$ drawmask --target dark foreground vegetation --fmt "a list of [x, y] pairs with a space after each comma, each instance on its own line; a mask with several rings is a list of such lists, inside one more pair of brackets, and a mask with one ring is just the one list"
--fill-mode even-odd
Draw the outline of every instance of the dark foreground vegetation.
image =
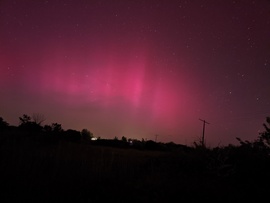
[[238, 138], [239, 146], [232, 145], [210, 149], [197, 144], [191, 147], [170, 143], [158, 143], [151, 141], [126, 140], [127, 138], [107, 140], [103, 139], [91, 140], [93, 136], [90, 131], [85, 129], [80, 132], [73, 130], [63, 130], [60, 124], [55, 123], [49, 126], [42, 126], [40, 122], [35, 121], [24, 115], [19, 126], [10, 126], [0, 117], [0, 178], [1, 190], [0, 202], [111, 202], [195, 202], [204, 201], [227, 202], [241, 202], [246, 201], [257, 202], [269, 199], [270, 189], [270, 159], [269, 155], [270, 133], [269, 127], [270, 121], [269, 117], [265, 126], [265, 132], [259, 135], [255, 141], [243, 141]]

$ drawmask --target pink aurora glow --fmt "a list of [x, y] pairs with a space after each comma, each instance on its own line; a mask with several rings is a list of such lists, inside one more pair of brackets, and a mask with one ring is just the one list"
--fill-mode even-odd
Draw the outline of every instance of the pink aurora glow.
[[[107, 53], [97, 54], [94, 56], [89, 55], [90, 60], [84, 63], [77, 59], [69, 60], [68, 55], [53, 59], [42, 64], [45, 70], [38, 71], [41, 79], [39, 84], [41, 92], [56, 96], [59, 95], [58, 99], [64, 104], [75, 106], [79, 106], [83, 103], [88, 105], [95, 104], [103, 111], [107, 109], [116, 108], [121, 106], [120, 110], [128, 112], [128, 116], [132, 117], [144, 114], [149, 119], [148, 122], [153, 122], [159, 125], [166, 126], [175, 125], [174, 121], [178, 118], [180, 113], [184, 113], [189, 98], [188, 89], [183, 76], [182, 78], [174, 78], [172, 73], [172, 77], [165, 76], [159, 69], [159, 67], [151, 67], [144, 55], [142, 56], [115, 56], [106, 50]], [[109, 57], [101, 59], [104, 55]]]
[[244, 140], [251, 140], [257, 137], [259, 130], [263, 130], [262, 124], [270, 109], [269, 78], [269, 39], [270, 5], [268, 1], [216, 1], [212, 0], [202, 1], [181, 1], [177, 0], [165, 1], [150, 0], [146, 1], [74, 1], [35, 1], [2, 0], [0, 10], [0, 116], [12, 125], [18, 125], [18, 117], [23, 114], [42, 113], [46, 118], [46, 125], [57, 121], [65, 129], [69, 128], [77, 130], [88, 129], [98, 136], [105, 138], [122, 137], [155, 139], [155, 134], [160, 135], [158, 141], [191, 144], [201, 136], [202, 126], [200, 119], [205, 119], [212, 124], [207, 127], [206, 142], [213, 145], [238, 143], [234, 137], [240, 137]]

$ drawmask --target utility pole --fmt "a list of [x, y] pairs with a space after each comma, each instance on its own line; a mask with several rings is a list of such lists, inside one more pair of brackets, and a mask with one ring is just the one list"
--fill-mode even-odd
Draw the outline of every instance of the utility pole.
[[205, 121], [206, 120], [198, 119], [203, 122], [203, 128], [202, 141], [202, 145], [204, 148], [205, 144], [204, 138], [205, 130], [205, 126], [206, 122], [207, 124], [211, 124]]

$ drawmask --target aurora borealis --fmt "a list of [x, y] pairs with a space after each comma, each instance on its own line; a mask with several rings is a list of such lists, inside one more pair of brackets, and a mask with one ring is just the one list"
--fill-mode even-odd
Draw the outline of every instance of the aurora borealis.
[[156, 0], [121, 1], [111, 0], [65, 0], [46, 1], [38, 0], [12, 1], [4, 0], [0, 3], [0, 115], [10, 124], [17, 125], [22, 114], [42, 113], [46, 118], [45, 123], [59, 122], [63, 128], [80, 130], [87, 128], [97, 136], [104, 138], [123, 137], [141, 139], [154, 139], [158, 135], [158, 141], [190, 144], [202, 135], [202, 122], [198, 119], [204, 119], [210, 123], [206, 128], [206, 144], [212, 146], [220, 144], [237, 143], [235, 137], [250, 140], [255, 139], [263, 128], [265, 117], [270, 115], [270, 11], [270, 2], [266, 0], [257, 1], [207, 0], [203, 1], [175, 0], [170, 1]]

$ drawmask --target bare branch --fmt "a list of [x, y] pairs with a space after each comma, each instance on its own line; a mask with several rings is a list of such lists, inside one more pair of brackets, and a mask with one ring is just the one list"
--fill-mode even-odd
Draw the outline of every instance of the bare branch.
[[44, 115], [39, 113], [33, 113], [32, 118], [33, 122], [34, 122], [40, 125], [40, 124], [46, 120]]

